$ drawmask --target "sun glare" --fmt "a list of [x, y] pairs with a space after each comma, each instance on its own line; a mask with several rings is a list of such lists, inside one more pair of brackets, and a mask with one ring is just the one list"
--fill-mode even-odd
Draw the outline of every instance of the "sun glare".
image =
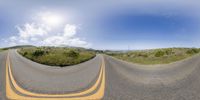
[[46, 12], [48, 13], [44, 13], [40, 14], [41, 19], [43, 23], [48, 25], [51, 26], [60, 26], [58, 25], [62, 24], [63, 20], [63, 17], [61, 15], [54, 13]]

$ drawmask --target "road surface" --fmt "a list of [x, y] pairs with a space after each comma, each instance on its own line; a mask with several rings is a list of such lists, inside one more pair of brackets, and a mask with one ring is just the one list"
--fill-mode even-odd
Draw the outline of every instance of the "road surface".
[[78, 65], [65, 67], [66, 68], [51, 67], [39, 64], [31, 61], [17, 54], [15, 50], [9, 50], [9, 56], [7, 56], [7, 52], [0, 53], [0, 57], [1, 71], [0, 97], [4, 100], [6, 96], [12, 99], [17, 99], [50, 100], [57, 100], [88, 99], [120, 100], [200, 100], [200, 56], [198, 55], [192, 57], [184, 60], [169, 64], [163, 65], [146, 66], [142, 65], [138, 65], [129, 63], [104, 55], [98, 55], [93, 59]]
[[5, 66], [6, 62], [5, 60], [6, 58], [7, 52], [5, 51], [1, 52], [0, 53], [0, 100], [6, 100], [5, 94], [6, 96], [5, 89], [5, 83], [6, 85], [5, 78], [5, 73], [6, 71], [5, 70], [6, 66], [5, 68], [6, 64]]
[[195, 57], [182, 61], [171, 64], [166, 65], [154, 66], [143, 66], [135, 65], [114, 59], [110, 57], [105, 57], [106, 65], [106, 86], [104, 99], [107, 100], [200, 100], [200, 58], [199, 56], [195, 56]]

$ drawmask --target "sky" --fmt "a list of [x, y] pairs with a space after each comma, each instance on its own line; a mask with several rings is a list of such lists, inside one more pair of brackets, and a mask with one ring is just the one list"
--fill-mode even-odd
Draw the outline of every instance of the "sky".
[[33, 1], [25, 0], [0, 0], [0, 48], [18, 45], [52, 46], [72, 46], [90, 48], [98, 49], [123, 50], [147, 49], [175, 47], [200, 47], [200, 11], [199, 13], [200, 5], [200, 0], [126, 0], [76, 0], [31, 0]]

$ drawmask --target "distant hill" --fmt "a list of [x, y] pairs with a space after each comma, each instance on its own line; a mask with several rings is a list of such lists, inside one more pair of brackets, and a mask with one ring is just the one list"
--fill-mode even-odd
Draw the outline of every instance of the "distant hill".
[[17, 45], [19, 46], [15, 46], [3, 48], [4, 50], [11, 49], [15, 49], [27, 47], [36, 47], [32, 45]]

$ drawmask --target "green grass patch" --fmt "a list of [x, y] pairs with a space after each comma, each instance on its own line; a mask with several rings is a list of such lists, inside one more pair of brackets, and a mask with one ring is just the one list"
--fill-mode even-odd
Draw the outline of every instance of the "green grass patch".
[[18, 50], [18, 53], [27, 58], [33, 61], [43, 64], [53, 66], [62, 66], [60, 67], [66, 66], [78, 64], [86, 61], [92, 59], [96, 55], [94, 51], [89, 50], [81, 48], [71, 48], [53, 47], [31, 47], [27, 48], [22, 48]]
[[0, 52], [7, 50], [8, 49], [3, 48], [0, 48]]
[[144, 50], [137, 51], [121, 52], [112, 52], [106, 53], [109, 55], [117, 58], [123, 60], [130, 62], [141, 64], [149, 65], [156, 64], [166, 64], [177, 61], [181, 60], [194, 55], [199, 53], [200, 51], [200, 49], [196, 48], [163, 48], [165, 49], [160, 49]]

